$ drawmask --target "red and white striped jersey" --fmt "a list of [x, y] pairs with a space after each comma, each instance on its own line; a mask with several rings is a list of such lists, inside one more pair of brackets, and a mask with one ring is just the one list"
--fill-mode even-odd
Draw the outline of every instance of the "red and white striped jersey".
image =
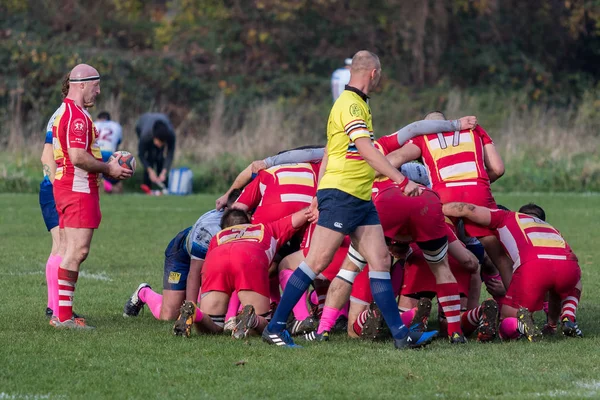
[[[208, 253], [214, 248], [218, 246], [238, 245], [247, 247], [248, 251], [257, 251], [260, 253], [264, 253], [270, 263], [276, 253], [282, 245], [288, 242], [297, 230], [293, 228], [291, 215], [270, 223], [250, 224], [237, 225], [223, 229], [212, 238], [208, 249]], [[252, 260], [247, 261], [252, 263]]]
[[59, 112], [54, 121], [52, 128], [54, 156], [57, 166], [54, 185], [77, 193], [98, 193], [99, 177], [97, 173], [90, 173], [73, 165], [68, 154], [68, 148], [75, 148], [83, 149], [97, 160], [102, 161], [101, 151], [96, 142], [98, 134], [88, 112], [76, 105], [71, 99], [65, 98]]
[[490, 186], [490, 182], [485, 168], [483, 147], [488, 144], [493, 144], [492, 140], [483, 128], [478, 125], [475, 129], [424, 135], [416, 137], [407, 142], [413, 144], [420, 148], [423, 162], [428, 171], [433, 190], [436, 191], [441, 188], [450, 187], [478, 185]]
[[539, 259], [562, 260], [577, 260], [576, 256], [559, 232], [548, 223], [529, 215], [503, 210], [491, 210], [491, 220], [489, 227], [497, 230], [497, 236], [514, 263], [513, 270], [526, 262]]
[[264, 223], [277, 220], [309, 206], [316, 193], [318, 170], [320, 163], [316, 164], [301, 163], [299, 164], [285, 164], [273, 167], [260, 171], [258, 175], [243, 191], [237, 201], [247, 206], [251, 210], [255, 209], [252, 221], [254, 223]]

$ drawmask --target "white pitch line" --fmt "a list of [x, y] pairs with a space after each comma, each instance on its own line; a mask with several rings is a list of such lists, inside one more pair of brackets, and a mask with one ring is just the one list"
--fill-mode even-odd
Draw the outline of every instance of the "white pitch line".
[[[94, 273], [90, 273], [85, 271], [81, 271], [78, 276], [86, 279], [90, 279], [94, 280], [111, 282], [113, 280], [104, 272]], [[0, 273], [0, 276], [23, 276], [40, 275], [44, 275], [46, 271], [28, 271], [24, 272], [6, 272]], [[2, 397], [0, 397], [0, 400], [2, 400]]]

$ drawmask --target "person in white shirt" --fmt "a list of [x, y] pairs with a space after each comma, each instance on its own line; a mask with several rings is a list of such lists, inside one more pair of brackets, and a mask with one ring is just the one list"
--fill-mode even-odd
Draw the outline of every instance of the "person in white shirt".
[[[104, 162], [107, 162], [112, 154], [117, 151], [122, 139], [122, 127], [118, 122], [112, 121], [109, 112], [103, 111], [98, 114], [97, 119], [94, 123], [98, 132], [98, 137], [97, 141], [101, 151]], [[105, 192], [110, 193], [114, 192], [118, 193], [122, 192], [122, 182], [120, 181], [114, 180], [108, 177], [104, 177], [104, 186]]]
[[333, 102], [335, 102], [341, 93], [345, 90], [345, 86], [347, 85], [350, 80], [350, 67], [352, 63], [352, 59], [348, 57], [345, 61], [345, 66], [337, 69], [333, 73], [331, 79], [331, 86], [332, 90]]

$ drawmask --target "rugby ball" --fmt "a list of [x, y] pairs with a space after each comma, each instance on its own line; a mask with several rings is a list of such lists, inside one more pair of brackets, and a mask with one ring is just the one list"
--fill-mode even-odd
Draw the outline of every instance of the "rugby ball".
[[127, 151], [115, 151], [111, 156], [108, 161], [109, 162], [111, 161], [119, 155], [121, 155], [121, 158], [119, 160], [119, 164], [123, 167], [127, 168], [131, 170], [135, 173], [136, 167], [136, 160], [134, 156], [130, 153]]

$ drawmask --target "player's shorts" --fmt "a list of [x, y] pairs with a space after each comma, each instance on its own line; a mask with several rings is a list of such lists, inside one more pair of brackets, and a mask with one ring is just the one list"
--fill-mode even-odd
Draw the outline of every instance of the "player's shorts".
[[70, 228], [95, 229], [99, 227], [102, 217], [100, 207], [99, 196], [98, 192], [92, 193], [80, 193], [67, 190], [54, 186], [53, 192], [56, 204], [56, 207], [59, 219], [59, 228]]
[[[464, 202], [496, 210], [497, 206], [493, 197], [489, 186], [479, 185], [473, 185], [471, 186], [443, 187], [436, 187], [435, 190], [439, 195], [442, 203], [444, 204], [452, 202]], [[464, 228], [467, 235], [473, 237], [493, 236], [494, 232], [488, 228], [478, 225], [468, 220], [464, 220]]]
[[546, 293], [550, 290], [555, 291], [563, 300], [568, 294], [574, 288], [581, 278], [581, 270], [577, 261], [567, 260], [556, 260], [540, 259], [527, 262], [518, 267], [514, 273], [503, 303], [513, 308], [526, 307], [532, 312], [541, 310]]
[[191, 229], [191, 227], [180, 232], [168, 245], [165, 251], [164, 271], [163, 280], [163, 290], [177, 290], [182, 291], [186, 289], [186, 283], [190, 268], [191, 258], [187, 250], [186, 245], [187, 237]]
[[[404, 281], [402, 286], [401, 295], [414, 298], [413, 294], [431, 292], [436, 293], [437, 290], [435, 277], [425, 259], [419, 256], [416, 260], [413, 256], [410, 261], [405, 264], [404, 275]], [[457, 281], [459, 288], [459, 292], [462, 298], [468, 296], [471, 276], [468, 272], [463, 270], [457, 262], [450, 262], [450, 268]]]
[[363, 200], [337, 189], [319, 189], [317, 193], [319, 215], [317, 223], [318, 225], [347, 235], [353, 232], [360, 226], [375, 225], [379, 225], [380, 221], [377, 211], [371, 200], [367, 201]]
[[40, 206], [43, 218], [48, 231], [58, 226], [59, 226], [59, 219], [53, 192], [53, 187], [52, 183], [46, 175], [40, 184], [39, 201]]
[[[341, 268], [348, 253], [351, 242], [350, 237], [346, 236], [343, 241], [339, 249], [335, 253], [333, 258], [331, 262], [321, 274], [328, 280], [331, 282], [335, 277]], [[302, 250], [305, 258], [308, 254], [309, 248], [304, 247]]]
[[[370, 285], [369, 272], [368, 264], [358, 275], [355, 279], [352, 289], [350, 299], [353, 302], [364, 305], [368, 305], [374, 301]], [[391, 268], [391, 277], [393, 293], [396, 295], [400, 295], [404, 277], [404, 268], [402, 262], [398, 262]]]
[[410, 235], [413, 241], [422, 243], [446, 237], [446, 224], [439, 196], [434, 192], [427, 189], [419, 196], [411, 197], [405, 196], [401, 190], [392, 187], [380, 192], [375, 199], [374, 203], [378, 212], [386, 238], [394, 239], [398, 234], [405, 235]]
[[230, 295], [235, 291], [248, 290], [269, 298], [270, 294], [268, 271], [268, 259], [263, 250], [241, 242], [232, 242], [213, 248], [208, 254], [202, 269], [202, 283], [201, 290], [203, 294], [213, 291], [223, 292]]

